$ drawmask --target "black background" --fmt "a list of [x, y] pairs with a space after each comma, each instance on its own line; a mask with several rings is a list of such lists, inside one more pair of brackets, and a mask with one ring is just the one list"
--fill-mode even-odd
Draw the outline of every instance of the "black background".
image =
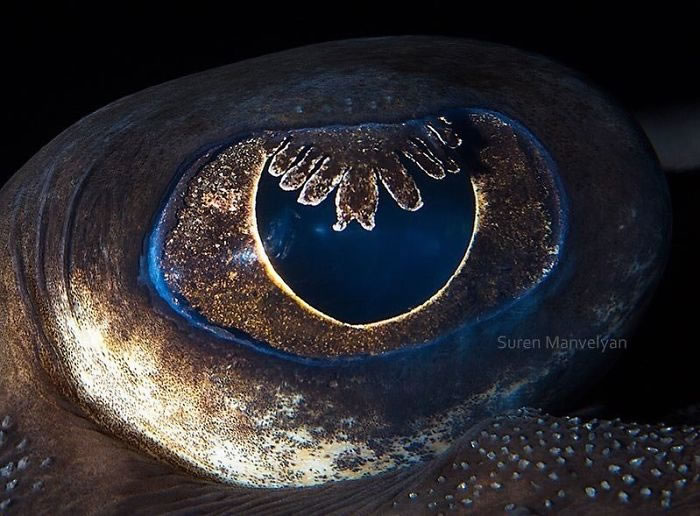
[[[700, 102], [700, 80], [695, 76], [700, 64], [700, 40], [695, 13], [668, 4], [612, 12], [610, 4], [604, 6], [516, 9], [500, 3], [478, 8], [470, 2], [427, 1], [418, 3], [294, 2], [222, 6], [190, 1], [184, 9], [168, 5], [128, 8], [122, 3], [85, 5], [69, 2], [46, 11], [44, 5], [26, 3], [7, 8], [1, 17], [3, 106], [1, 111], [3, 135], [0, 139], [0, 185], [48, 141], [77, 120], [117, 98], [177, 77], [282, 49], [334, 39], [399, 34], [440, 34], [496, 41], [541, 53], [580, 71], [632, 112]], [[674, 228], [671, 258], [664, 279], [638, 331], [630, 340], [630, 351], [595, 388], [585, 394], [580, 407], [601, 407], [601, 414], [644, 420], [679, 418], [678, 413], [699, 403], [700, 363], [697, 296], [700, 286], [694, 244], [700, 235], [696, 221], [700, 176], [697, 171], [669, 177], [674, 209]], [[698, 419], [697, 409], [691, 409], [691, 418]]]

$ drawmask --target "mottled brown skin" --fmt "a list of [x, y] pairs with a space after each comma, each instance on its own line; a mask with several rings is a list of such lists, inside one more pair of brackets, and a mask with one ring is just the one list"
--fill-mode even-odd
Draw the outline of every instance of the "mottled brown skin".
[[[70, 513], [247, 513], [286, 514], [467, 512], [500, 513], [512, 504], [521, 514], [546, 512], [545, 499], [570, 513], [652, 512], [662, 510], [663, 490], [671, 491], [670, 511], [683, 514], [700, 510], [697, 482], [699, 452], [694, 431], [670, 430], [673, 443], [684, 443], [673, 469], [661, 459], [662, 477], [648, 476], [655, 458], [647, 458], [626, 504], [603, 492], [599, 482], [609, 481], [615, 494], [623, 487], [611, 475], [598, 443], [587, 466], [585, 444], [564, 439], [574, 452], [554, 482], [531, 463], [517, 480], [499, 479], [500, 488], [488, 487], [498, 459], [490, 460], [491, 434], [502, 440], [505, 426], [519, 426], [540, 461], [550, 460], [554, 437], [549, 418], [544, 447], [539, 445], [540, 415], [514, 414], [505, 422], [481, 417], [445, 455], [419, 466], [366, 479], [301, 489], [246, 489], [200, 479], [173, 464], [172, 456], [162, 463], [143, 451], [155, 453], [117, 423], [102, 420], [88, 407], [78, 403], [75, 389], [53, 352], [54, 327], [46, 321], [46, 274], [70, 274], [71, 267], [98, 266], [95, 288], [125, 300], [117, 310], [124, 320], [146, 318], [153, 309], [148, 296], [137, 280], [141, 243], [167, 184], [185, 156], [228, 136], [226, 117], [238, 112], [236, 133], [260, 128], [304, 127], [310, 117], [316, 125], [336, 122], [337, 113], [323, 111], [326, 104], [343, 106], [344, 97], [366, 98], [366, 83], [401, 96], [391, 108], [419, 116], [434, 109], [434, 99], [459, 96], [463, 103], [497, 108], [524, 120], [559, 161], [573, 170], [566, 186], [570, 195], [616, 209], [586, 211], [585, 202], [577, 202], [573, 226], [574, 242], [592, 256], [611, 255], [607, 268], [627, 268], [630, 255], [658, 266], [668, 234], [667, 198], [648, 194], [664, 188], [642, 135], [617, 110], [573, 75], [566, 75], [546, 60], [482, 44], [423, 38], [400, 39], [337, 43], [271, 56], [191, 77], [122, 99], [76, 124], [39, 152], [0, 192], [0, 421], [4, 426], [0, 446], [0, 511], [41, 514]], [[600, 292], [613, 275], [580, 254], [575, 284], [581, 296], [545, 300], [539, 322], [559, 333], [570, 324], [595, 324], [576, 308], [601, 301]], [[530, 392], [527, 401], [547, 406], [601, 364], [598, 357], [577, 355], [559, 377], [542, 380], [558, 389]], [[301, 80], [308, 71], [296, 67], [301, 52], [309, 68], [355, 77], [342, 90], [317, 98], [309, 93], [333, 83], [326, 75], [315, 84], [285, 90], [283, 95], [259, 75], [273, 67], [283, 86]], [[634, 307], [644, 299], [657, 276], [643, 271], [615, 285], [615, 291], [630, 298], [620, 317], [620, 334], [628, 333], [639, 313]], [[203, 361], [234, 355], [174, 324], [173, 350], [202, 345]], [[619, 237], [605, 228], [626, 224], [624, 205], [631, 198], [647, 200], [625, 248], [615, 254]], [[391, 74], [359, 73], [355, 59], [421, 78], [413, 83], [393, 83]], [[628, 470], [638, 450], [626, 450], [634, 436], [615, 426], [622, 447], [610, 455]], [[415, 393], [425, 400], [446, 377], [417, 371]], [[484, 490], [468, 507], [458, 486], [472, 475]], [[437, 69], [445, 80], [432, 88], [433, 99], [425, 100], [424, 91]], [[345, 112], [346, 124], [365, 122], [366, 112]], [[71, 241], [69, 257], [55, 251], [61, 239]], [[377, 121], [393, 121], [389, 109], [377, 111]], [[347, 402], [360, 405], [374, 393], [365, 392]], [[560, 321], [556, 314], [568, 311], [581, 319]], [[436, 357], [436, 367], [455, 360], [448, 354]], [[307, 388], [323, 394], [326, 378]], [[648, 484], [653, 493], [647, 500], [638, 490]], [[451, 66], [457, 57], [468, 63], [463, 70]], [[101, 245], [80, 245], [97, 234]], [[498, 361], [503, 355], [484, 353], [483, 360]], [[567, 496], [552, 499], [559, 483]], [[598, 489], [595, 500], [585, 493], [586, 486]], [[78, 235], [73, 232], [76, 218], [84, 223]], [[511, 474], [517, 468], [512, 461], [502, 470]], [[512, 73], [509, 82], [500, 80], [504, 69]], [[543, 361], [523, 356], [535, 368]], [[630, 170], [630, 175], [615, 175], [615, 170]], [[148, 177], [133, 188], [136, 177]], [[562, 96], [544, 95], [558, 89]], [[673, 484], [685, 477], [685, 487]], [[303, 103], [303, 115], [294, 109]], [[677, 469], [687, 463], [685, 474]]]
[[[420, 467], [367, 480], [343, 483], [319, 488], [268, 490], [242, 489], [199, 480], [145, 456], [104, 433], [54, 395], [49, 393], [18, 405], [0, 453], [0, 468], [28, 456], [28, 466], [1, 479], [18, 479], [17, 486], [0, 500], [12, 500], [5, 510], [25, 514], [155, 514], [291, 514], [494, 514], [512, 510], [514, 514], [541, 514], [564, 511], [568, 514], [656, 514], [693, 514], [700, 509], [700, 448], [697, 427], [677, 427], [670, 430], [662, 425], [639, 425], [605, 421], [578, 421], [567, 418], [554, 418], [535, 411], [520, 411], [482, 421], [467, 432], [444, 457]], [[596, 489], [595, 499], [585, 493], [588, 486]], [[641, 457], [645, 460], [637, 467], [628, 461]], [[649, 497], [639, 493], [644, 486], [652, 489]], [[629, 494], [628, 502], [620, 502], [620, 491]], [[629, 485], [622, 478], [628, 473], [635, 478]], [[610, 466], [620, 465], [620, 472], [611, 473]], [[602, 481], [610, 483], [610, 490], [600, 486]], [[555, 463], [560, 456], [566, 460], [565, 464]], [[658, 448], [657, 453], [646, 450], [648, 446]], [[655, 469], [662, 473], [657, 477], [651, 471]], [[16, 447], [26, 439], [21, 451]], [[672, 451], [680, 444], [682, 451]]]

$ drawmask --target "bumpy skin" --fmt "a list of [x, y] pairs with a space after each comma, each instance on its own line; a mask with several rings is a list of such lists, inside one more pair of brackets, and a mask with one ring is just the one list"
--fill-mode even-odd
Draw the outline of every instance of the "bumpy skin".
[[[495, 337], [505, 332], [516, 337], [625, 335], [633, 324], [662, 266], [669, 228], [668, 200], [661, 175], [643, 137], [625, 115], [571, 73], [545, 60], [506, 48], [465, 41], [424, 38], [393, 38], [331, 43], [268, 56], [174, 81], [120, 100], [86, 118], [56, 138], [19, 171], [0, 193], [0, 346], [0, 418], [8, 415], [0, 448], [0, 470], [9, 487], [0, 496], [0, 509], [37, 512], [213, 512], [318, 513], [466, 511], [477, 507], [487, 512], [519, 507], [545, 512], [545, 501], [583, 511], [688, 508], [697, 503], [697, 448], [694, 429], [670, 431], [672, 447], [684, 442], [679, 461], [652, 457], [666, 468], [660, 477], [647, 474], [629, 489], [627, 503], [620, 503], [617, 484], [608, 492], [599, 482], [614, 483], [605, 460], [581, 461], [583, 454], [598, 454], [571, 440], [573, 454], [558, 479], [566, 496], [552, 499], [551, 486], [538, 490], [543, 474], [537, 467], [524, 467], [519, 480], [491, 480], [492, 464], [487, 446], [467, 447], [498, 412], [525, 404], [552, 405], [611, 360], [597, 351], [521, 353], [495, 350]], [[144, 240], [178, 167], [201, 149], [235, 135], [264, 130], [411, 119], [456, 106], [475, 106], [498, 111], [522, 122], [544, 144], [556, 162], [568, 203], [568, 231], [559, 266], [544, 285], [500, 315], [466, 331], [450, 344], [356, 364], [322, 367], [262, 355], [250, 347], [237, 347], [193, 330], [158, 304], [139, 278]], [[76, 357], [66, 352], [65, 339], [87, 297], [92, 301], [86, 317], [110, 323], [99, 341], [109, 349], [151, 353], [164, 383], [183, 398], [191, 394], [210, 399], [263, 386], [256, 400], [259, 416], [275, 405], [274, 388], [289, 385], [308, 400], [285, 429], [312, 423], [338, 432], [337, 419], [350, 416], [361, 422], [353, 435], [361, 440], [395, 434], [418, 416], [426, 419], [467, 399], [455, 446], [438, 458], [366, 479], [331, 483], [320, 487], [271, 489], [229, 486], [194, 477], [212, 473], [168, 450], [169, 443], [145, 437], [119, 409], [119, 390], [97, 399], [76, 376]], [[557, 438], [538, 436], [538, 417], [522, 412], [508, 420], [542, 455]], [[462, 495], [465, 472], [460, 463], [468, 462], [477, 484], [501, 484], [482, 495]], [[201, 407], [204, 433], [216, 426], [216, 403]], [[625, 464], [639, 454], [625, 442], [613, 452]], [[255, 439], [232, 427], [227, 435], [234, 440]], [[648, 485], [654, 495], [644, 496], [638, 490]], [[160, 457], [173, 465], [156, 461], [143, 452]]]

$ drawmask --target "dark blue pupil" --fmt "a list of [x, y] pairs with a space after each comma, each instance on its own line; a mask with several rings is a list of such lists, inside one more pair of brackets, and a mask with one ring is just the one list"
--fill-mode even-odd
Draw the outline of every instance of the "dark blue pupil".
[[343, 231], [333, 231], [336, 207], [332, 195], [316, 207], [297, 203], [297, 193], [281, 190], [278, 185], [279, 179], [264, 172], [259, 182], [256, 207], [259, 234], [267, 254], [276, 271], [296, 294], [316, 309], [340, 321], [352, 324], [370, 323], [402, 314], [423, 303], [445, 285], [464, 257], [471, 238], [475, 212], [474, 196], [465, 160], [459, 160], [463, 170], [456, 174], [447, 174], [443, 180], [433, 180], [407, 162], [407, 168], [421, 192], [424, 204], [419, 210], [411, 212], [401, 209], [380, 184], [376, 224], [373, 230], [367, 231], [353, 220]]

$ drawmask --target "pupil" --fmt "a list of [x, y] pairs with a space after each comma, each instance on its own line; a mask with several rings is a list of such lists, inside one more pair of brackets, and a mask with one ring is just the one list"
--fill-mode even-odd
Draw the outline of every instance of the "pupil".
[[[342, 231], [333, 231], [332, 224], [336, 217], [334, 200], [331, 195], [316, 207], [297, 203], [297, 193], [281, 190], [278, 179], [264, 172], [259, 182], [256, 203], [258, 231], [267, 255], [276, 272], [299, 297], [316, 309], [342, 322], [353, 324], [372, 323], [400, 315], [427, 301], [448, 282], [465, 256], [472, 234], [475, 212], [474, 195], [469, 177], [468, 156], [462, 156], [460, 173], [448, 173], [443, 180], [433, 180], [407, 162], [406, 167], [419, 188], [424, 204], [418, 211], [407, 211], [400, 208], [383, 187], [379, 184], [379, 200], [374, 229], [366, 231], [354, 220]], [[466, 140], [464, 147], [471, 147]]]

